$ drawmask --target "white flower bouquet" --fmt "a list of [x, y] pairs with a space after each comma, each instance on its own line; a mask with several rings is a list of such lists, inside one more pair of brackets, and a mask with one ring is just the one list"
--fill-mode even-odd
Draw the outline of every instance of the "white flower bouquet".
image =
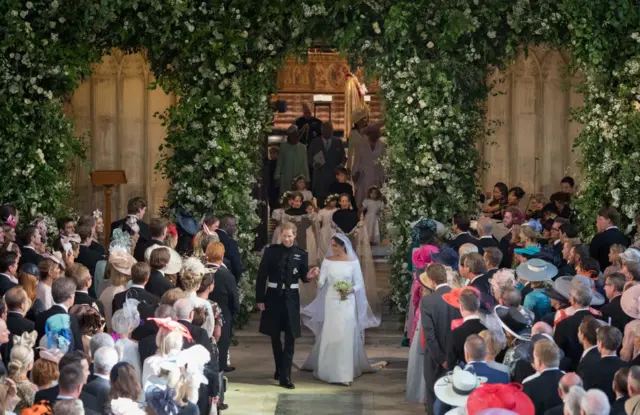
[[334, 284], [333, 288], [340, 293], [341, 297], [341, 301], [345, 301], [347, 299], [349, 292], [352, 288], [352, 284], [347, 281], [339, 281]]

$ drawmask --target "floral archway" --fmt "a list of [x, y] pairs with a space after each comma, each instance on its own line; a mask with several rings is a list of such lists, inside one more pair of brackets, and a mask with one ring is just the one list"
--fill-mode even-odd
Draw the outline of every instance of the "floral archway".
[[66, 97], [91, 70], [92, 65], [114, 46], [127, 51], [146, 49], [158, 87], [177, 92], [182, 99], [161, 116], [168, 128], [162, 171], [170, 180], [169, 205], [178, 204], [197, 213], [228, 212], [238, 216], [240, 245], [249, 269], [242, 290], [247, 311], [253, 306], [251, 284], [257, 261], [251, 249], [258, 220], [250, 190], [260, 158], [260, 137], [270, 126], [269, 94], [275, 90], [275, 74], [285, 56], [304, 53], [313, 39], [322, 38], [378, 77], [386, 110], [390, 180], [386, 190], [389, 199], [393, 241], [391, 282], [395, 304], [403, 311], [407, 300], [406, 255], [408, 244], [408, 224], [423, 214], [444, 221], [457, 211], [474, 208], [479, 161], [475, 145], [485, 132], [484, 105], [492, 87], [485, 82], [491, 68], [503, 67], [526, 45], [544, 43], [568, 49], [574, 58], [574, 68], [584, 72], [585, 105], [575, 114], [586, 127], [576, 142], [583, 156], [582, 189], [577, 202], [584, 225], [590, 224], [603, 198], [618, 205], [629, 222], [640, 210], [640, 162], [640, 112], [634, 110], [633, 100], [640, 92], [640, 16], [638, 0], [616, 0], [595, 3], [587, 0], [459, 0], [455, 1], [315, 0], [306, 2], [234, 0], [211, 2], [188, 0], [90, 0], [7, 0], [0, 5], [0, 97], [0, 161], [4, 170], [0, 177], [0, 202], [15, 201], [27, 215], [60, 213], [71, 194], [67, 171], [70, 162], [84, 151], [61, 107]]

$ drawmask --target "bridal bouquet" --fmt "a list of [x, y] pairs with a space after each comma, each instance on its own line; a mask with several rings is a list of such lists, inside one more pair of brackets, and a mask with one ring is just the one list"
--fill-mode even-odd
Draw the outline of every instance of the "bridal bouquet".
[[346, 281], [339, 281], [335, 283], [333, 287], [340, 293], [341, 297], [341, 301], [345, 301], [348, 297], [349, 291], [352, 287], [351, 283], [350, 283]]

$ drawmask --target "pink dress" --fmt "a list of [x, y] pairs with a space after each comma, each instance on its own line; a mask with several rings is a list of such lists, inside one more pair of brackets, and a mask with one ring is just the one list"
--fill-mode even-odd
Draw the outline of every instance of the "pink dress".
[[414, 276], [411, 291], [411, 309], [409, 314], [414, 317], [410, 320], [409, 335], [410, 342], [412, 341], [418, 322], [419, 322], [422, 285], [419, 280], [419, 273], [429, 264], [433, 262], [431, 255], [439, 252], [438, 246], [430, 245], [423, 245], [412, 252], [412, 260], [414, 268], [419, 271], [414, 272]]

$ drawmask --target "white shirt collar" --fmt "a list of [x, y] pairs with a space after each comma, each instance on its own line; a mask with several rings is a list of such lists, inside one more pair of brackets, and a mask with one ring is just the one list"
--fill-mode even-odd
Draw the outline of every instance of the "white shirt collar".
[[162, 274], [162, 276], [165, 276], [164, 270], [163, 272], [161, 269], [157, 269], [158, 272]]
[[77, 399], [76, 397], [65, 395], [58, 395], [57, 398], [57, 400], [72, 400]]
[[574, 314], [580, 311], [589, 311], [589, 307], [585, 307], [585, 308], [576, 309], [574, 312]]
[[62, 308], [68, 313], [68, 308], [63, 304], [58, 303], [54, 303], [55, 306], [58, 306]]
[[609, 227], [608, 227], [604, 230], [607, 231], [611, 229], [618, 229], [618, 227], [616, 226], [611, 226]]
[[84, 290], [76, 290], [76, 293], [80, 293], [87, 294], [88, 296], [88, 291]]
[[94, 373], [95, 376], [101, 378], [105, 380], [110, 381], [110, 377], [107, 375], [102, 374], [95, 372], [97, 373]]
[[145, 286], [137, 284], [133, 284], [132, 283], [131, 288], [139, 288], [144, 290], [145, 288]]
[[543, 373], [549, 371], [555, 371], [559, 370], [559, 367], [553, 367], [551, 368], [547, 368], [541, 371], [540, 373]]
[[456, 238], [463, 235], [468, 234], [468, 232], [462, 232], [458, 234], [457, 233]]
[[22, 248], [24, 249], [25, 248], [33, 250], [35, 253], [35, 248], [28, 245], [24, 245]]
[[472, 284], [475, 280], [483, 276], [485, 274], [480, 274], [476, 276], [469, 282], [469, 284], [468, 285]]
[[449, 284], [447, 283], [443, 283], [438, 285], [435, 287], [435, 290], [437, 290], [441, 288], [447, 286], [445, 287], [449, 287]]
[[479, 320], [480, 318], [480, 316], [476, 315], [472, 315], [464, 317], [463, 321], [465, 322], [471, 320]]
[[593, 345], [595, 346], [592, 346], [584, 350], [581, 357], [581, 360], [585, 357], [587, 353], [595, 348], [597, 348], [597, 345]]
[[602, 355], [601, 354], [601, 358], [617, 357], [618, 357], [616, 353], [612, 353], [614, 354]]
[[561, 241], [562, 240], [558, 239], [556, 240], [555, 240], [553, 244], [554, 246], [560, 243]]
[[8, 313], [11, 313], [16, 314], [20, 316], [24, 316], [25, 315], [21, 312], [17, 311], [13, 311], [9, 310]]
[[485, 236], [481, 236], [480, 239], [491, 239], [494, 237], [491, 235], [483, 235]]

